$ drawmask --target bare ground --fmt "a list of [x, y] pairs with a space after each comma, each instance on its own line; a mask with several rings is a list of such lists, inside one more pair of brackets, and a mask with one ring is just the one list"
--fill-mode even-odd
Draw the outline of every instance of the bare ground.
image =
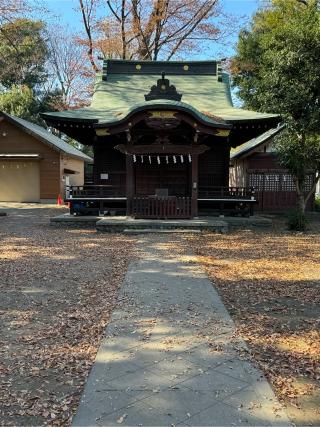
[[129, 261], [134, 254], [134, 239], [121, 235], [98, 234], [93, 230], [57, 229], [49, 225], [49, 217], [64, 210], [42, 205], [16, 205], [20, 208], [6, 209], [8, 217], [0, 217], [0, 405], [0, 425], [69, 425], [79, 399], [85, 380], [93, 361], [105, 328], [114, 305], [118, 288], [122, 281]]
[[[58, 229], [48, 226], [49, 219], [56, 209], [35, 205], [8, 211], [9, 217], [0, 217], [0, 320], [1, 324], [0, 339], [0, 425], [69, 425], [114, 304], [117, 290], [123, 279], [128, 262], [135, 254], [134, 239], [121, 235], [99, 235], [93, 230]], [[197, 254], [189, 262], [201, 262], [217, 288], [236, 323], [238, 332], [247, 342], [257, 363], [271, 382], [279, 398], [286, 404], [289, 415], [296, 425], [320, 425], [320, 267], [320, 223], [315, 220], [311, 231], [305, 235], [286, 232], [283, 221], [277, 221], [274, 230], [253, 231], [247, 230], [235, 231], [227, 235], [208, 234], [185, 237], [185, 245], [191, 245]], [[172, 244], [184, 257], [186, 252], [178, 239], [172, 238], [165, 247], [169, 250]]]
[[238, 332], [247, 342], [254, 358], [272, 384], [279, 399], [286, 404], [288, 414], [295, 424], [303, 426], [309, 425], [320, 426], [320, 222], [315, 215], [310, 232], [304, 234], [287, 232], [283, 221], [276, 220], [273, 230], [254, 231], [246, 230], [235, 231], [226, 235], [207, 234], [188, 237], [188, 243], [192, 245], [198, 260], [204, 267], [217, 288], [236, 324]]

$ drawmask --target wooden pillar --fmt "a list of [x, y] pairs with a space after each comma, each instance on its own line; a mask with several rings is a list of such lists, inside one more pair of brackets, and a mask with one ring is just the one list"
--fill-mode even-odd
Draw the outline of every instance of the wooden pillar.
[[131, 200], [134, 195], [134, 169], [133, 160], [132, 156], [127, 154], [126, 157], [126, 196], [127, 200], [126, 205], [127, 216], [131, 215], [131, 210], [130, 208], [131, 204]]
[[197, 217], [198, 215], [198, 154], [193, 154], [192, 157], [192, 164], [191, 185], [191, 213], [192, 217]]

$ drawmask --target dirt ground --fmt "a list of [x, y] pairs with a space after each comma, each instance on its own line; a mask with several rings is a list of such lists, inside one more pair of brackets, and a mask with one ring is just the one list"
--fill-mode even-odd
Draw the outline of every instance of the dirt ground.
[[[99, 234], [92, 230], [59, 229], [49, 225], [49, 217], [65, 209], [40, 205], [10, 205], [7, 217], [0, 217], [0, 425], [69, 425], [113, 307], [117, 290], [123, 279], [128, 262], [136, 255], [134, 238], [118, 234]], [[254, 358], [272, 384], [279, 398], [286, 404], [289, 415], [296, 425], [320, 425], [320, 220], [314, 217], [312, 229], [306, 234], [287, 233], [283, 221], [276, 220], [273, 230], [240, 230], [224, 235], [210, 233], [185, 237], [185, 245], [181, 244], [181, 257], [186, 245], [192, 246], [196, 254], [190, 261], [202, 263], [218, 290], [236, 323], [239, 333], [247, 342]], [[172, 244], [178, 244], [174, 238]]]
[[71, 417], [76, 408], [84, 382], [93, 361], [105, 327], [115, 302], [117, 290], [123, 279], [128, 262], [134, 255], [134, 239], [123, 235], [111, 235], [99, 234], [92, 230], [57, 229], [49, 225], [49, 216], [63, 212], [63, 208], [45, 205], [11, 205], [5, 208], [8, 216], [0, 216], [0, 389], [0, 425], [69, 425]]
[[217, 235], [207, 234], [188, 238], [197, 255], [197, 260], [202, 263], [224, 301], [236, 324], [238, 332], [247, 342], [254, 358], [272, 384], [279, 399], [286, 404], [288, 414], [294, 424], [302, 426], [320, 426], [320, 218], [314, 216], [310, 231], [305, 234], [287, 232], [283, 221], [275, 220], [275, 225], [272, 230], [253, 231], [247, 230], [234, 231], [226, 235]]

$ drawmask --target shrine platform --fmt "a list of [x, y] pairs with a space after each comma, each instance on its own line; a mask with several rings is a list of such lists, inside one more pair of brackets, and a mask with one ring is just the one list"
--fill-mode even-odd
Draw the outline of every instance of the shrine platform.
[[193, 232], [210, 231], [222, 233], [227, 233], [230, 229], [241, 228], [271, 227], [272, 223], [270, 219], [257, 215], [249, 217], [200, 217], [192, 220], [182, 219], [159, 220], [155, 219], [135, 219], [123, 216], [104, 217], [94, 216], [75, 216], [68, 214], [64, 214], [50, 218], [50, 224], [54, 226], [77, 228], [95, 228], [100, 232], [123, 232], [142, 233], [175, 231], [176, 232], [185, 232], [189, 231]]

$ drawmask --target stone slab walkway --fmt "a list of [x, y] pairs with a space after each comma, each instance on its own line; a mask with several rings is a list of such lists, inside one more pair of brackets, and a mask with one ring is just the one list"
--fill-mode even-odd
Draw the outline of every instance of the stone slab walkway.
[[119, 305], [112, 318], [90, 374], [72, 426], [244, 426], [287, 426], [291, 425], [276, 399], [270, 386], [264, 377], [244, 356], [247, 352], [245, 343], [235, 337], [234, 325], [221, 300], [208, 278], [198, 265], [187, 259], [182, 259], [169, 244], [170, 235], [150, 235], [141, 237], [138, 244], [142, 252], [141, 258], [130, 266], [119, 296]]

